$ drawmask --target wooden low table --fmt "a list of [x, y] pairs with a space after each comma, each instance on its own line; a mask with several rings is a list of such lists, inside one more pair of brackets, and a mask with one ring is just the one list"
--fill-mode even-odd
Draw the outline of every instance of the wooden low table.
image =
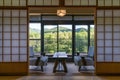
[[[67, 72], [66, 60], [68, 57], [66, 53], [64, 52], [56, 52], [53, 56], [53, 57], [55, 60], [54, 67], [53, 68], [53, 72], [59, 71], [60, 72]], [[62, 71], [62, 68], [61, 70], [62, 64], [64, 69]], [[57, 67], [58, 65], [58, 70], [56, 69]]]

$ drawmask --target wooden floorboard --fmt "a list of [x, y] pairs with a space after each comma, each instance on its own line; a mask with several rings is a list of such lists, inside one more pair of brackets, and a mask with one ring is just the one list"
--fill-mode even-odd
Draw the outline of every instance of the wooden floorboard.
[[98, 76], [94, 74], [94, 68], [90, 66], [90, 68], [88, 65], [88, 70], [81, 69], [81, 70], [82, 71], [78, 72], [78, 67], [73, 64], [75, 63], [67, 63], [68, 71], [68, 73], [60, 72], [53, 73], [52, 71], [53, 69], [53, 64], [55, 63], [48, 63], [48, 65], [46, 66], [44, 66], [44, 72], [40, 71], [40, 70], [39, 66], [37, 70], [32, 69], [36, 67], [32, 66], [34, 67], [29, 67], [31, 68], [29, 74], [30, 75], [24, 76], [0, 76], [0, 80], [120, 80], [120, 76], [107, 76], [109, 75], [105, 76]]
[[0, 76], [0, 80], [120, 80], [120, 76], [97, 76], [93, 75], [95, 76]]

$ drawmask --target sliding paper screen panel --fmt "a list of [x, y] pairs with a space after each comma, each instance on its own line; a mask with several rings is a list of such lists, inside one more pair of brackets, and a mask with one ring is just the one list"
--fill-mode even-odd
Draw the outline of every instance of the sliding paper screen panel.
[[96, 0], [65, 0], [65, 6], [96, 6]]
[[[27, 10], [23, 9], [13, 9], [15, 10], [9, 9], [1, 9], [0, 12], [1, 12], [0, 15], [0, 21], [1, 19], [0, 24], [0, 74], [11, 74], [9, 75], [21, 73], [22, 74], [27, 74], [28, 72], [28, 51], [27, 46], [29, 45], [27, 44], [28, 38], [28, 34], [27, 36], [28, 31], [27, 20], [28, 19], [27, 15], [27, 13], [28, 15]], [[23, 69], [19, 68], [21, 67], [25, 68]], [[16, 67], [14, 66], [15, 64], [16, 66]], [[12, 70], [15, 69], [15, 71]], [[20, 0], [16, 0], [18, 1]], [[7, 2], [6, 4], [8, 4]]]
[[59, 6], [59, 0], [28, 0], [28, 6]]
[[103, 7], [108, 6], [120, 6], [120, 0], [98, 0], [98, 6], [100, 7], [103, 6], [101, 7], [105, 6]]
[[84, 4], [84, 6], [89, 4], [88, 0], [81, 0], [81, 5], [83, 6]]
[[19, 0], [12, 0], [12, 6], [19, 6]]
[[[97, 18], [96, 16], [97, 24], [96, 22], [97, 26], [96, 31], [97, 32], [96, 36], [97, 48], [95, 49], [97, 49], [96, 53], [97, 51], [96, 56], [97, 54], [96, 59], [97, 57], [96, 61], [97, 60], [96, 65], [97, 69], [96, 67], [96, 73], [98, 74], [109, 73], [107, 74], [114, 73], [120, 73], [120, 70], [115, 69], [120, 66], [120, 64], [118, 66], [118, 63], [120, 63], [120, 58], [119, 59], [120, 55], [120, 13], [119, 15], [120, 10], [114, 10], [108, 9], [110, 10], [97, 10]], [[109, 0], [110, 2], [104, 5], [108, 5], [108, 4], [110, 5], [112, 0]], [[112, 71], [113, 67], [114, 64], [114, 69], [116, 70]], [[109, 67], [107, 70], [106, 67], [109, 66]], [[104, 66], [101, 68], [99, 67]], [[107, 3], [107, 0], [106, 1]]]
[[25, 6], [26, 6], [27, 0], [0, 0], [0, 6], [8, 6], [12, 7], [13, 6], [18, 6], [16, 7], [20, 6], [18, 7], [23, 6], [21, 7]]

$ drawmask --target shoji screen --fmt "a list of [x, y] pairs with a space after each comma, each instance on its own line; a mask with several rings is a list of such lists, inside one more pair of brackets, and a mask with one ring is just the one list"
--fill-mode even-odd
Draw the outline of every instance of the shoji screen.
[[58, 6], [59, 4], [59, 0], [28, 0], [28, 6]]
[[97, 45], [97, 54], [96, 59], [97, 57], [96, 61], [97, 59], [96, 68], [96, 73], [120, 73], [119, 66], [120, 68], [120, 13], [119, 15], [120, 11], [120, 10], [115, 9], [115, 10], [113, 9], [109, 9], [111, 10], [97, 10], [97, 31], [96, 29], [97, 35], [96, 39]]
[[120, 6], [120, 0], [98, 0], [98, 6]]
[[26, 6], [27, 2], [27, 0], [0, 0], [0, 6]]
[[65, 6], [96, 6], [96, 0], [65, 0]]
[[27, 42], [28, 38], [27, 33], [28, 33], [27, 20], [27, 10], [21, 9], [0, 9], [0, 74], [12, 74], [12, 73], [16, 74], [20, 73], [27, 74], [28, 70], [28, 60], [27, 55], [28, 57], [27, 46]]

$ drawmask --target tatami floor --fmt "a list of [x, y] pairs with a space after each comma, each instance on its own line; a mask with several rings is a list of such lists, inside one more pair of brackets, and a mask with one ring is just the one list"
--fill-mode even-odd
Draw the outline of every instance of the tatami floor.
[[[67, 67], [67, 71], [69, 71], [67, 73], [63, 72], [59, 72], [53, 73], [53, 71], [54, 63], [50, 63], [50, 62], [46, 65], [48, 66], [44, 66], [44, 71], [43, 72], [39, 71], [41, 70], [40, 66], [36, 67], [38, 66], [31, 66], [29, 67], [30, 71], [30, 73], [29, 71], [30, 75], [41, 75], [45, 76], [43, 75], [52, 76], [62, 76], [60, 75], [65, 76], [63, 75], [68, 76], [75, 76], [84, 75], [88, 75], [89, 76], [94, 75], [94, 67], [92, 66], [85, 66], [87, 67], [82, 66], [81, 71], [78, 71], [78, 66], [74, 66], [76, 65], [72, 62], [71, 63], [69, 62], [66, 63]], [[62, 69], [63, 71], [63, 66]]]
[[53, 71], [52, 73], [54, 63], [48, 63], [48, 65], [46, 66], [44, 66], [44, 72], [42, 72], [40, 71], [40, 67], [34, 66], [30, 66], [29, 69], [30, 67], [29, 75], [27, 76], [0, 76], [0, 80], [120, 80], [120, 76], [116, 75], [118, 76], [105, 76], [101, 75], [103, 76], [98, 76], [94, 74], [94, 67], [92, 66], [87, 66], [85, 69], [83, 66], [80, 72], [78, 71], [78, 67], [73, 64], [75, 63], [67, 63], [68, 73], [60, 72], [53, 73]]

